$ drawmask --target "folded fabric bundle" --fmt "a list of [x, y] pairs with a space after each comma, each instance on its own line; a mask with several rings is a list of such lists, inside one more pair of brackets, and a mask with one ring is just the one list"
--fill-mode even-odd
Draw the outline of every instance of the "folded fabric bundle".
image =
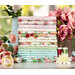
[[18, 22], [25, 21], [45, 21], [46, 20], [51, 21], [55, 21], [56, 19], [56, 17], [52, 16], [46, 16], [40, 17], [36, 16], [32, 17], [34, 16], [29, 16], [25, 17], [27, 16], [23, 17], [25, 16], [21, 16], [19, 17], [18, 18]]
[[37, 28], [35, 32], [35, 30], [29, 30], [31, 31], [26, 30], [22, 29], [24, 30], [20, 29], [18, 30], [18, 34], [22, 36], [23, 34], [27, 35], [25, 34], [32, 36], [38, 34], [39, 38], [41, 36], [45, 36], [53, 34], [54, 35], [58, 34], [57, 33], [56, 30], [52, 29], [48, 31], [47, 30], [45, 31], [46, 30], [41, 30], [41, 29], [37, 31]]
[[57, 50], [56, 49], [52, 49], [52, 50], [48, 48], [49, 49], [44, 49], [40, 48], [39, 50], [39, 48], [35, 49], [34, 47], [33, 49], [29, 48], [31, 49], [27, 48], [25, 49], [19, 49], [19, 52], [18, 52], [20, 56], [21, 56], [25, 59], [29, 61], [33, 61], [32, 60], [33, 57], [38, 58], [43, 57], [44, 59], [44, 57], [48, 58], [53, 59], [53, 56], [57, 56]]
[[49, 21], [51, 22], [45, 21], [39, 21], [41, 22], [37, 21], [22, 21], [17, 23], [19, 24], [17, 25], [53, 25], [57, 22], [53, 21]]
[[32, 61], [32, 58], [39, 58], [43, 57], [42, 58], [44, 57], [53, 59], [54, 56], [57, 56], [57, 42], [56, 33], [57, 35], [56, 28], [56, 24], [55, 20], [56, 22], [56, 17], [52, 16], [54, 17], [47, 16], [45, 17], [46, 16], [42, 17], [34, 17], [28, 16], [30, 17], [24, 17], [22, 16], [18, 18], [18, 36], [19, 42], [18, 40], [19, 45], [18, 56], [19, 54], [22, 58], [23, 56], [23, 59], [28, 61]]
[[36, 40], [38, 39], [32, 40], [27, 40], [29, 39], [25, 40], [19, 40], [19, 42], [33, 42], [33, 41], [38, 43], [39, 42], [57, 42], [57, 40]]
[[31, 49], [35, 50], [39, 49], [37, 50], [43, 49], [44, 50], [45, 49], [50, 51], [55, 50], [57, 49], [54, 47], [50, 48], [52, 47], [39, 47], [41, 46], [37, 47], [27, 47], [19, 45], [19, 49]]
[[48, 45], [47, 44], [45, 45], [46, 44], [42, 45], [35, 44], [37, 45], [30, 44], [32, 45], [22, 45], [20, 46], [31, 47], [53, 47], [57, 48], [57, 46], [55, 45]]
[[56, 49], [52, 49], [51, 51], [51, 49], [47, 49], [47, 50], [43, 48], [42, 50], [42, 48], [38, 49], [40, 48], [34, 49], [36, 48], [32, 49], [28, 48], [21, 49], [23, 48], [20, 49], [19, 47], [19, 52], [17, 53], [24, 53], [22, 52], [27, 53], [31, 53], [29, 52], [34, 53], [41, 53], [39, 52], [44, 53], [53, 53], [57, 52]]
[[[51, 40], [49, 39], [53, 40], [57, 40], [58, 39], [54, 36], [48, 37], [47, 38], [44, 36], [45, 37], [41, 36], [36, 38], [38, 40]], [[29, 39], [30, 40], [34, 40], [35, 38], [31, 36], [30, 38], [26, 38], [26, 37], [19, 36], [19, 40], [24, 40]]]
[[25, 32], [30, 31], [28, 32], [35, 31], [40, 32], [51, 31], [56, 31], [56, 29], [39, 29], [35, 28], [37, 29], [18, 29], [18, 31], [22, 31]]
[[55, 29], [56, 31], [56, 25], [20, 25], [19, 24], [18, 29]]
[[36, 42], [32, 41], [34, 42], [19, 42], [19, 45], [57, 45], [57, 42], [48, 42], [50, 41], [46, 42]]

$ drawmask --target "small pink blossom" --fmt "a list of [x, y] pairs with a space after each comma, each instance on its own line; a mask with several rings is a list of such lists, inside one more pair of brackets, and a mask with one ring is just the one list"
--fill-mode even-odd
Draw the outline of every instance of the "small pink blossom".
[[53, 61], [51, 60], [47, 58], [46, 58], [43, 60], [47, 62], [47, 63]]
[[28, 45], [31, 45], [31, 42], [27, 42]]
[[70, 8], [66, 7], [64, 7], [63, 10], [64, 14], [67, 14], [71, 12]]
[[44, 22], [44, 25], [48, 25], [50, 23], [48, 22]]
[[26, 45], [26, 43], [24, 42], [22, 42], [21, 45]]

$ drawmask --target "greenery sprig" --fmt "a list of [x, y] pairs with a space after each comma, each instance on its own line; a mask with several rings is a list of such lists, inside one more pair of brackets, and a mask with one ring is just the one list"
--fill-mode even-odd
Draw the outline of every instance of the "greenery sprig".
[[4, 11], [10, 16], [12, 16], [12, 18], [16, 17], [21, 16], [21, 14], [22, 8], [18, 9], [15, 13], [15, 11], [12, 6], [8, 5], [5, 5], [8, 7], [4, 7]]

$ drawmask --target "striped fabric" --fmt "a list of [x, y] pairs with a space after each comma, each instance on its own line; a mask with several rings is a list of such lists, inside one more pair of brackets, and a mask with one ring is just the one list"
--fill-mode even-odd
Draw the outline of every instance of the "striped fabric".
[[[23, 59], [28, 61], [32, 61], [32, 58], [37, 58], [35, 59], [43, 57], [41, 58], [48, 58], [53, 59], [54, 56], [57, 56], [57, 42], [56, 33], [57, 35], [56, 29], [56, 25], [55, 23], [56, 17], [51, 17], [53, 16], [49, 17], [29, 17], [31, 16], [27, 17], [22, 16], [18, 18], [18, 32], [19, 46], [18, 55], [22, 57]], [[48, 22], [47, 23], [45, 26], [44, 22]]]

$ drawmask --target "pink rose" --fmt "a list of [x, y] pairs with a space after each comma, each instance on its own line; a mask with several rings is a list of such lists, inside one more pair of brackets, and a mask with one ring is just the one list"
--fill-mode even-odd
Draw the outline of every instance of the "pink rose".
[[13, 54], [16, 54], [18, 51], [18, 46], [14, 46]]
[[0, 47], [2, 44], [3, 43], [5, 42], [2, 40], [0, 40]]
[[70, 21], [69, 20], [68, 25], [73, 29], [75, 29], [75, 23], [74, 23]]
[[49, 14], [49, 16], [56, 16], [57, 12], [55, 9], [53, 12], [52, 10]]
[[49, 25], [49, 22], [44, 22], [44, 25]]
[[62, 11], [62, 9], [60, 8], [58, 8], [56, 16], [59, 17], [61, 15]]
[[59, 28], [58, 34], [58, 38], [62, 41], [64, 41], [66, 38], [67, 36], [69, 41], [70, 40], [73, 38], [71, 38], [72, 34], [72, 30], [70, 26], [66, 25], [61, 25]]
[[10, 57], [12, 53], [11, 52], [6, 50], [6, 51], [3, 52], [3, 56], [9, 55]]
[[72, 11], [68, 17], [69, 20], [68, 25], [73, 29], [75, 29], [75, 11]]
[[26, 45], [26, 43], [24, 42], [22, 42], [21, 45]]
[[64, 7], [63, 10], [64, 14], [67, 14], [71, 12], [70, 8], [66, 7]]
[[43, 34], [39, 34], [39, 37], [43, 37], [44, 35]]
[[0, 53], [4, 53], [2, 52], [6, 50], [5, 49], [2, 45], [0, 48]]
[[11, 33], [9, 36], [10, 42], [12, 43], [16, 43], [16, 36], [15, 35]]
[[67, 21], [66, 15], [62, 12], [60, 16], [62, 19], [62, 20]]
[[31, 42], [27, 42], [28, 45], [31, 45]]
[[73, 18], [75, 18], [75, 11], [72, 11], [71, 13]]
[[53, 61], [47, 58], [43, 60], [47, 62], [47, 63]]

